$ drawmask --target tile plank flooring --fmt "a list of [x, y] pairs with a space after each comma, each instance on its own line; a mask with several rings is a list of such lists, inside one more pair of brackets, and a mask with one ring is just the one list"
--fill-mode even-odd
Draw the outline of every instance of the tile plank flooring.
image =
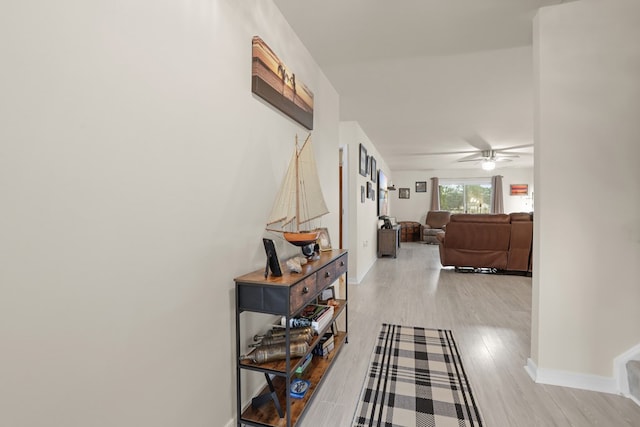
[[628, 399], [614, 395], [534, 383], [523, 368], [530, 353], [531, 277], [460, 273], [441, 268], [437, 246], [418, 243], [403, 243], [397, 258], [382, 258], [377, 261], [361, 283], [349, 286], [349, 343], [345, 346], [300, 424], [304, 427], [350, 426], [376, 339], [382, 322], [452, 330], [486, 426], [575, 426], [640, 427], [640, 407]]

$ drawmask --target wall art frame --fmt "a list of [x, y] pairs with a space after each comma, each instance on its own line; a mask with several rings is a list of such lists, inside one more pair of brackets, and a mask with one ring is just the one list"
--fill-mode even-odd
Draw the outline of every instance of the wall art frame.
[[370, 177], [373, 183], [377, 183], [377, 163], [375, 158], [376, 157], [370, 156]]
[[511, 184], [510, 187], [510, 195], [515, 196], [528, 196], [528, 184]]
[[309, 130], [313, 130], [314, 95], [286, 66], [262, 39], [258, 36], [254, 36], [252, 40], [252, 92]]
[[367, 177], [368, 167], [368, 160], [367, 151], [366, 147], [362, 144], [360, 144], [359, 147], [359, 171], [360, 175]]

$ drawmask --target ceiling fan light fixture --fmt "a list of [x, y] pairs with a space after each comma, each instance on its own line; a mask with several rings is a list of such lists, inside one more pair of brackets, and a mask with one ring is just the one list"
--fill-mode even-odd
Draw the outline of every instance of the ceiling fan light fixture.
[[489, 159], [485, 159], [482, 163], [481, 166], [483, 170], [488, 171], [494, 170], [496, 165], [494, 161]]

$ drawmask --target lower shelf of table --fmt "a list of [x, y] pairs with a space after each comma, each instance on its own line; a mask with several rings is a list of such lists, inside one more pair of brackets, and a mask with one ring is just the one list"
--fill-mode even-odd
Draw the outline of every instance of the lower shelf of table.
[[[323, 377], [332, 364], [335, 358], [344, 344], [347, 336], [346, 332], [337, 332], [334, 336], [334, 350], [326, 357], [314, 356], [310, 365], [305, 372], [300, 378], [310, 381], [310, 388], [302, 399], [296, 398], [291, 398], [291, 426], [294, 426], [304, 411], [307, 404], [312, 398]], [[285, 413], [284, 418], [280, 418], [273, 403], [269, 402], [258, 408], [255, 408], [250, 405], [242, 412], [241, 422], [252, 422], [258, 425], [264, 425], [282, 427], [286, 427], [286, 403], [285, 376], [275, 376], [272, 381], [282, 408]], [[268, 393], [270, 391], [266, 385], [260, 394]], [[292, 380], [299, 377], [293, 375]]]

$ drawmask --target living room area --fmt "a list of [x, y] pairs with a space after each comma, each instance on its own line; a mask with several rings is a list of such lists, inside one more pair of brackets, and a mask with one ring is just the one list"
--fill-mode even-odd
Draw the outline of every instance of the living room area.
[[[362, 2], [318, 2], [274, 0], [218, 0], [195, 2], [41, 1], [12, 3], [0, 17], [4, 45], [1, 143], [0, 336], [3, 346], [0, 358], [0, 425], [22, 427], [237, 426], [237, 405], [246, 406], [266, 382], [263, 375], [236, 395], [237, 336], [246, 344], [272, 320], [258, 314], [238, 329], [234, 277], [265, 268], [264, 238], [272, 238], [282, 261], [301, 252], [265, 226], [296, 143], [312, 133], [317, 169], [329, 213], [320, 220], [335, 248], [348, 249], [348, 261], [322, 270], [325, 279], [348, 268], [349, 338], [301, 422], [300, 426], [345, 426], [351, 423], [381, 323], [450, 330], [454, 333], [479, 409], [487, 425], [637, 425], [639, 406], [620, 395], [618, 357], [640, 352], [640, 289], [634, 268], [640, 261], [640, 155], [639, 8], [636, 0], [510, 1], [459, 4], [462, 15], [489, 19], [495, 26], [446, 25], [447, 37], [417, 37], [396, 12], [427, 31], [439, 28], [444, 13], [408, 13], [394, 3], [384, 3], [383, 25], [374, 25]], [[404, 242], [395, 258], [377, 258], [378, 194], [365, 191], [374, 178], [359, 171], [361, 145], [397, 190], [388, 192], [389, 214], [400, 220], [424, 223], [436, 176], [443, 183], [484, 183], [501, 174], [505, 212], [535, 212], [532, 277], [458, 273], [441, 265], [438, 245]], [[252, 93], [252, 39], [259, 35], [295, 73], [286, 79], [307, 85], [315, 95], [313, 132]], [[526, 145], [519, 157], [492, 171], [481, 170], [477, 159], [457, 168], [465, 157], [484, 152], [477, 135], [497, 150]], [[529, 24], [526, 37], [513, 44], [491, 30], [513, 21]], [[501, 44], [443, 52], [444, 41], [487, 39]], [[343, 36], [339, 27], [355, 36], [377, 29], [376, 43]], [[359, 121], [355, 97], [376, 113]], [[304, 27], [320, 26], [317, 51]], [[527, 185], [528, 196], [510, 195], [510, 185]], [[348, 66], [356, 52], [365, 57], [359, 70]], [[416, 9], [454, 3], [412, 2]], [[459, 135], [450, 141], [444, 132], [455, 128]], [[528, 167], [512, 167], [525, 158], [533, 161]], [[435, 113], [453, 111], [451, 122]], [[350, 12], [333, 13], [331, 7], [350, 8]], [[393, 76], [392, 84], [381, 84], [382, 76]], [[444, 152], [447, 139], [456, 153]], [[303, 297], [314, 292], [300, 286]], [[343, 55], [334, 62], [325, 54]]]

